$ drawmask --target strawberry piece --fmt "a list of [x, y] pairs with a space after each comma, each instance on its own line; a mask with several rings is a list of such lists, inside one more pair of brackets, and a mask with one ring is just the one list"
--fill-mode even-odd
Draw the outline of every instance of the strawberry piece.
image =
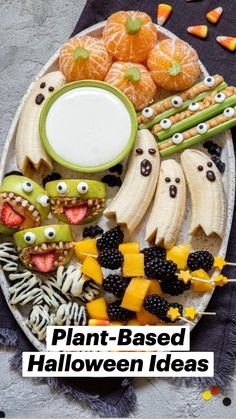
[[88, 208], [87, 204], [83, 204], [81, 205], [70, 207], [64, 207], [64, 209], [63, 210], [66, 217], [70, 224], [78, 224], [86, 218], [88, 212]]
[[50, 252], [42, 254], [35, 254], [31, 255], [31, 261], [37, 270], [44, 273], [51, 271], [54, 265], [55, 259], [55, 251], [50, 251]]
[[12, 208], [10, 204], [6, 203], [3, 204], [1, 215], [1, 220], [4, 225], [8, 227], [14, 227], [22, 224], [24, 220], [24, 217], [19, 214]]

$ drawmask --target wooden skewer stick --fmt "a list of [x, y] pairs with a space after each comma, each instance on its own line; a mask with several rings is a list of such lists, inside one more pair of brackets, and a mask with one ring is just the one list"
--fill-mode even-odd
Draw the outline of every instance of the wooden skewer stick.
[[194, 326], [197, 324], [181, 316], [178, 318], [181, 319], [181, 320]]
[[215, 316], [216, 314], [216, 312], [204, 312], [198, 311], [198, 314], [202, 315], [206, 315]]

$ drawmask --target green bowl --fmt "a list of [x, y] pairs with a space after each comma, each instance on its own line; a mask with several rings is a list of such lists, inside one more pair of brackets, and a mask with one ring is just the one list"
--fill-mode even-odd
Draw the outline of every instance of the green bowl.
[[[138, 127], [137, 117], [136, 112], [129, 98], [116, 88], [109, 84], [104, 82], [89, 80], [77, 81], [65, 85], [49, 96], [42, 109], [39, 122], [39, 131], [42, 142], [47, 152], [52, 158], [55, 161], [63, 166], [72, 170], [89, 173], [103, 171], [115, 165], [125, 158], [131, 149], [136, 138]], [[105, 90], [115, 95], [122, 102], [129, 114], [131, 126], [131, 133], [126, 145], [119, 155], [118, 155], [110, 161], [100, 165], [94, 166], [84, 166], [68, 161], [57, 154], [50, 144], [47, 134], [46, 129], [47, 116], [52, 106], [62, 95], [71, 90], [80, 88], [83, 87], [94, 87]], [[111, 133], [111, 140], [112, 138], [112, 131]]]

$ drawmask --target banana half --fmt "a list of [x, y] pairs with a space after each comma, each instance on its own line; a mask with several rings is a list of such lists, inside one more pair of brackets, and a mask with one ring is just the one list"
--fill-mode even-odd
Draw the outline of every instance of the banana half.
[[115, 217], [117, 224], [122, 224], [126, 226], [129, 234], [132, 233], [139, 224], [144, 216], [154, 195], [159, 175], [160, 161], [160, 157], [156, 141], [153, 135], [146, 129], [145, 129], [138, 132], [137, 138], [129, 159], [127, 171], [122, 185], [118, 193], [104, 213], [109, 219]]
[[39, 130], [39, 118], [42, 107], [49, 95], [66, 83], [64, 75], [59, 71], [55, 71], [47, 74], [37, 81], [26, 100], [21, 113], [16, 136], [16, 158], [18, 167], [26, 176], [30, 176], [34, 170], [35, 170], [42, 174], [46, 168], [52, 170], [52, 163], [50, 158], [46, 153], [40, 139]]
[[174, 160], [171, 159], [161, 162], [160, 175], [154, 201], [151, 213], [146, 226], [146, 235], [145, 239], [150, 242], [155, 241], [155, 245], [164, 245], [166, 249], [173, 247], [176, 242], [184, 218], [186, 205], [186, 184], [184, 175], [181, 166]]
[[221, 238], [223, 238], [225, 225], [226, 213], [226, 199], [222, 179], [220, 174], [211, 159], [199, 150], [189, 149], [183, 152], [181, 156], [181, 161], [182, 165], [190, 192], [192, 205], [192, 216], [189, 234], [194, 235], [200, 227], [202, 229], [207, 237], [213, 234], [217, 235]]

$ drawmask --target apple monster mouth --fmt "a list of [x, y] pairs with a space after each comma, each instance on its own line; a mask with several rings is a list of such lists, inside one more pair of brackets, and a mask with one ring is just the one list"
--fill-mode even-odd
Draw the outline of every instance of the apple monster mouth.
[[[4, 192], [0, 194], [0, 201], [1, 223], [8, 227], [12, 227], [16, 226], [20, 229], [24, 229], [28, 227], [28, 225], [33, 226], [39, 226], [41, 222], [41, 218], [40, 214], [33, 204], [26, 199], [12, 192], [8, 193]], [[6, 217], [3, 215], [6, 214]]]
[[64, 215], [67, 219], [69, 223], [74, 224], [79, 224], [87, 218], [97, 216], [101, 212], [105, 205], [105, 199], [101, 198], [91, 199], [93, 198], [85, 199], [81, 198], [61, 197], [56, 198], [51, 198], [51, 206], [52, 212], [56, 215]]

